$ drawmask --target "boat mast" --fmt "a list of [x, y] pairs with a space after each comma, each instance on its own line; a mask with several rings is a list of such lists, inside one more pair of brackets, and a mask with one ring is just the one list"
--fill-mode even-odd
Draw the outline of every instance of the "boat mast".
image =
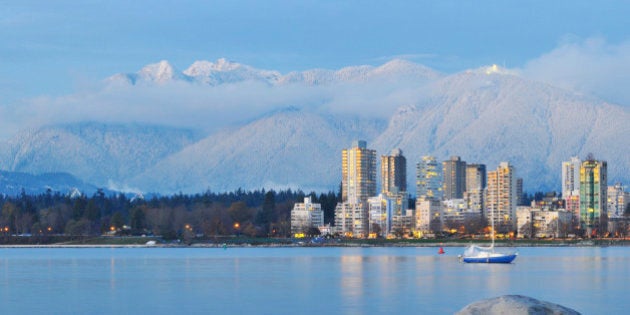
[[494, 208], [491, 212], [491, 230], [492, 228], [491, 235], [491, 249], [494, 250], [495, 236], [494, 219]]

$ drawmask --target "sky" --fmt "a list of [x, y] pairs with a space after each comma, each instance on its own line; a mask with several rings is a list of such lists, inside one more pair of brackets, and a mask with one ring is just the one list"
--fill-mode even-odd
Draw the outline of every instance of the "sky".
[[449, 74], [494, 63], [517, 71], [525, 76], [563, 87], [582, 90], [614, 103], [630, 106], [630, 52], [629, 1], [428, 1], [279, 1], [275, 0], [255, 1], [242, 0], [222, 1], [119, 1], [115, 0], [93, 1], [0, 1], [0, 107], [31, 106], [24, 111], [58, 105], [74, 95], [90, 90], [102, 80], [116, 73], [133, 73], [148, 64], [166, 60], [179, 69], [184, 69], [197, 60], [215, 60], [223, 58], [262, 69], [276, 70], [285, 73], [317, 68], [334, 69], [355, 65], [380, 65], [394, 58], [403, 58]]

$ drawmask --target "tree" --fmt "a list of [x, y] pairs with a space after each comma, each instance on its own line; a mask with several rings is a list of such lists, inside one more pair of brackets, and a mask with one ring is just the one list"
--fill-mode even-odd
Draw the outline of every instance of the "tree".
[[244, 202], [240, 201], [238, 202], [232, 203], [232, 204], [228, 210], [230, 216], [234, 222], [238, 222], [239, 224], [243, 224], [248, 221], [252, 219], [252, 213], [251, 209], [247, 207], [247, 206]]
[[259, 211], [256, 217], [255, 223], [260, 226], [265, 234], [269, 231], [269, 226], [271, 222], [275, 221], [274, 215], [275, 211], [275, 192], [272, 190], [265, 194], [265, 196], [261, 211]]
[[11, 232], [15, 232], [16, 226], [16, 218], [18, 214], [18, 208], [11, 202], [6, 202], [2, 208], [1, 225], [5, 230], [9, 230]]
[[429, 228], [431, 232], [436, 233], [441, 231], [442, 229], [442, 222], [440, 218], [438, 217], [434, 217], [430, 222], [429, 224]]
[[305, 234], [310, 237], [313, 237], [321, 235], [321, 233], [319, 229], [315, 227], [309, 227]]
[[376, 223], [372, 223], [372, 225], [370, 227], [370, 233], [374, 233], [379, 236], [381, 235], [382, 230], [380, 224]]
[[520, 234], [518, 235], [522, 234], [523, 236], [527, 236], [528, 238], [532, 238], [533, 236], [533, 229], [532, 225], [530, 221], [526, 221], [520, 228]]
[[141, 207], [136, 207], [132, 208], [130, 215], [130, 226], [132, 230], [136, 231], [140, 231], [145, 229], [146, 227], [146, 219], [144, 211], [145, 208], [146, 210], [146, 206], [139, 206]]
[[116, 211], [112, 216], [110, 220], [110, 226], [114, 227], [114, 228], [118, 229], [122, 228], [125, 222], [121, 212], [120, 211]]
[[100, 217], [100, 212], [96, 205], [96, 202], [92, 199], [90, 199], [87, 203], [84, 214], [84, 217], [89, 220], [93, 222], [97, 221]]

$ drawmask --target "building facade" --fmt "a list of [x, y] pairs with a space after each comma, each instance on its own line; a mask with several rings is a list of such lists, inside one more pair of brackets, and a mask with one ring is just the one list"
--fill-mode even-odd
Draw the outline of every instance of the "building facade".
[[437, 200], [441, 200], [443, 195], [442, 192], [442, 178], [441, 169], [435, 157], [431, 156], [423, 156], [421, 160], [417, 165], [416, 181], [417, 191], [416, 195], [418, 199], [422, 197], [432, 198]]
[[292, 235], [296, 236], [300, 234], [307, 234], [310, 229], [319, 227], [324, 225], [324, 214], [319, 203], [312, 203], [310, 197], [305, 197], [303, 203], [295, 203], [295, 204], [291, 212], [291, 231]]
[[466, 162], [461, 160], [460, 156], [453, 156], [448, 160], [444, 161], [442, 164], [443, 186], [443, 197], [445, 200], [452, 199], [462, 199], [464, 192], [466, 189]]
[[359, 140], [353, 143], [352, 148], [342, 150], [342, 198], [343, 202], [354, 203], [366, 203], [368, 198], [376, 195], [376, 150], [367, 149], [367, 142]]
[[547, 210], [525, 206], [519, 206], [517, 209], [517, 225], [518, 227], [517, 234], [519, 238], [537, 238], [560, 237], [566, 237], [568, 233], [571, 229], [572, 215], [571, 213], [563, 210]]
[[570, 161], [566, 161], [562, 162], [562, 197], [566, 200], [570, 196], [579, 195], [580, 185], [580, 176], [581, 160], [577, 157], [571, 157]]
[[443, 224], [441, 212], [442, 212], [441, 201], [433, 198], [422, 196], [424, 197], [419, 197], [416, 201], [416, 205], [415, 220], [416, 230], [422, 233], [433, 233], [442, 230]]
[[347, 237], [354, 237], [361, 238], [368, 237], [369, 231], [369, 215], [366, 203], [352, 203], [345, 202], [341, 203], [338, 203], [335, 210], [335, 231]]
[[464, 194], [464, 198], [467, 208], [471, 211], [483, 214], [483, 209], [485, 209], [484, 194], [487, 185], [486, 168], [485, 164], [468, 164], [466, 167], [466, 190]]
[[407, 169], [406, 159], [403, 155], [401, 149], [394, 149], [389, 156], [381, 156], [381, 169], [382, 187], [381, 191], [382, 193], [390, 196], [407, 192], [407, 186], [406, 167]]
[[619, 218], [623, 217], [625, 212], [626, 208], [630, 202], [630, 192], [626, 192], [624, 187], [621, 183], [617, 183], [614, 185], [608, 187], [607, 198], [607, 209], [610, 218]]
[[607, 224], [608, 215], [607, 210], [607, 162], [595, 160], [592, 157], [581, 163], [580, 172], [580, 188], [579, 192], [580, 200], [580, 221], [582, 228], [584, 228], [588, 236], [594, 236], [593, 233], [600, 233], [604, 231]]
[[380, 195], [368, 199], [369, 227], [369, 234], [373, 237], [388, 235], [391, 229], [393, 212], [395, 207], [395, 200], [392, 199], [383, 194], [378, 194]]
[[501, 232], [516, 231], [516, 219], [517, 193], [515, 168], [507, 162], [501, 162], [497, 169], [488, 172], [487, 182], [486, 210], [487, 208], [486, 220], [493, 220], [495, 230]]

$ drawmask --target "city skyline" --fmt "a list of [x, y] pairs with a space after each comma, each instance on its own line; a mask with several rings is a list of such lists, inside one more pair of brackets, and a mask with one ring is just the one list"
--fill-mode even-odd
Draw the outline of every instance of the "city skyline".
[[[186, 7], [139, 1], [78, 4], [67, 0], [51, 3], [7, 1], [0, 12], [0, 40], [3, 44], [0, 79], [0, 170], [15, 173], [40, 174], [51, 172], [69, 174], [88, 184], [117, 191], [167, 193], [286, 187], [323, 190], [337, 186], [337, 150], [356, 137], [365, 138], [382, 153], [398, 147], [408, 154], [408, 172], [423, 153], [443, 159], [456, 154], [468, 161], [484, 161], [490, 167], [506, 159], [518, 165], [527, 191], [557, 189], [556, 169], [566, 154], [583, 156], [592, 151], [610, 162], [609, 176], [614, 181], [628, 181], [630, 166], [627, 156], [629, 111], [628, 102], [618, 101], [628, 89], [628, 34], [625, 21], [629, 5], [618, 1], [594, 6], [586, 2], [560, 2], [532, 4], [483, 2], [473, 6], [456, 2], [392, 2], [386, 6], [349, 1], [342, 4], [269, 2], [264, 5], [246, 1], [235, 3], [190, 3]], [[327, 170], [322, 175], [296, 164]], [[506, 22], [529, 22], [527, 29]], [[409, 173], [409, 191], [414, 181]]]

